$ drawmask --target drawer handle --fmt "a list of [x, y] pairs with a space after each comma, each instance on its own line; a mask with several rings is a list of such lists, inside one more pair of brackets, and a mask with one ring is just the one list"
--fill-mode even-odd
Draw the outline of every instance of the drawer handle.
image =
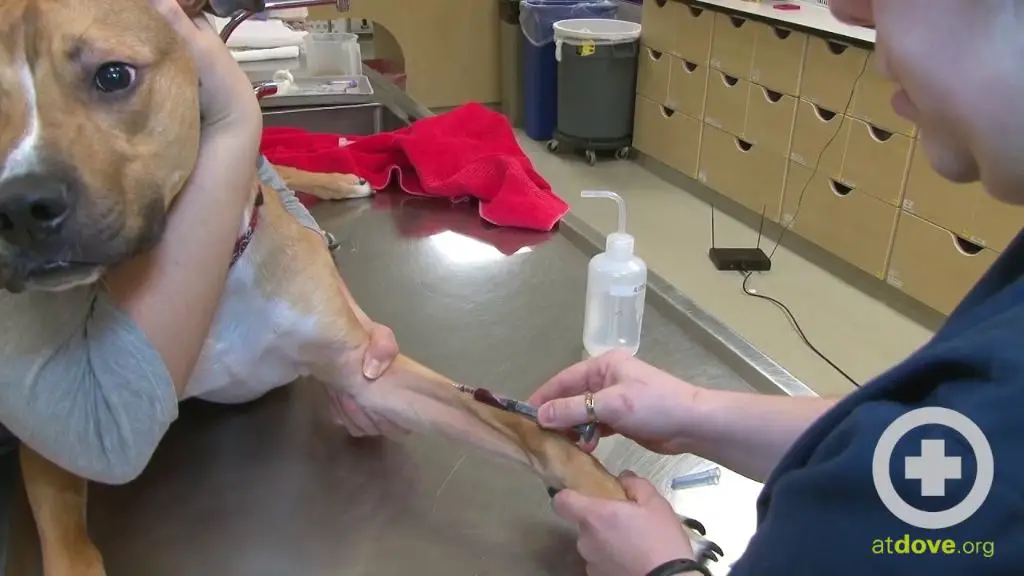
[[696, 63], [692, 63], [686, 60], [682, 60], [682, 66], [684, 70], [688, 73], [692, 73], [696, 71], [697, 67], [698, 67]]
[[742, 152], [747, 153], [755, 146], [751, 143], [739, 138], [735, 138], [735, 142], [738, 149]]
[[662, 8], [667, 4], [667, 0], [655, 0], [655, 4], [656, 4], [658, 8]]
[[647, 51], [649, 59], [656, 62], [660, 61], [663, 56], [663, 52], [657, 51], [647, 47]]
[[761, 89], [766, 100], [767, 100], [771, 103], [777, 103], [782, 100], [783, 95], [782, 93], [771, 90], [765, 87], [761, 87]]
[[720, 72], [723, 84], [729, 87], [735, 87], [738, 83], [738, 78], [729, 75], [722, 72]]
[[837, 196], [841, 197], [845, 197], [852, 193], [853, 188], [845, 185], [830, 178], [829, 181], [832, 192]]
[[659, 106], [661, 114], [664, 118], [669, 119], [673, 117], [676, 112], [673, 110], [663, 105]]
[[954, 245], [961, 253], [967, 256], [975, 256], [983, 251], [984, 247], [964, 239], [957, 235], [950, 233], [952, 237]]
[[893, 133], [873, 126], [869, 124], [867, 124], [868, 131], [872, 138], [877, 141], [882, 143], [886, 142], [892, 138]]
[[701, 8], [694, 6], [690, 5], [688, 7], [691, 14], [693, 18], [698, 18], [702, 16], [705, 10]]
[[831, 122], [838, 114], [827, 109], [821, 107], [815, 104], [811, 104], [817, 117], [824, 122]]
[[830, 52], [835, 55], [839, 56], [846, 52], [851, 46], [830, 40], [826, 40], [826, 42]]
[[729, 16], [730, 23], [734, 28], [739, 29], [743, 27], [747, 22], [747, 20], [743, 18], [735, 16]]
[[780, 40], [785, 40], [792, 35], [792, 31], [788, 29], [773, 26], [772, 29], [774, 35]]

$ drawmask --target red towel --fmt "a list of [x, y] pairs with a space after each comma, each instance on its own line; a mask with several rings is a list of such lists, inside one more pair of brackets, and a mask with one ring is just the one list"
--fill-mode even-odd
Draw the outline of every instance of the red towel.
[[[386, 189], [396, 174], [398, 185], [406, 192], [413, 195], [448, 198], [454, 201], [472, 197], [479, 199], [479, 215], [493, 225], [550, 231], [568, 211], [568, 205], [552, 192], [551, 188], [537, 172], [519, 146], [514, 133], [505, 116], [473, 102], [440, 115], [423, 119], [396, 131], [366, 136], [348, 136], [307, 132], [299, 129], [273, 127], [264, 129], [261, 146], [262, 152], [271, 163], [319, 173], [353, 173], [365, 178], [375, 190]], [[308, 205], [309, 197], [303, 194], [302, 200]]]

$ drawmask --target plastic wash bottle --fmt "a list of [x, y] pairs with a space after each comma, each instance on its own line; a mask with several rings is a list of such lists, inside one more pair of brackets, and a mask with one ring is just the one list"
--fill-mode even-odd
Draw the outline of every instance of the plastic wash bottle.
[[647, 279], [647, 267], [644, 261], [634, 254], [634, 238], [626, 232], [626, 213], [624, 200], [616, 193], [608, 191], [582, 191], [582, 198], [610, 198], [618, 204], [618, 230], [607, 236], [605, 251], [594, 256], [589, 263], [587, 281], [583, 342], [586, 352], [593, 357], [614, 349], [624, 349], [635, 355], [639, 348], [644, 310]]

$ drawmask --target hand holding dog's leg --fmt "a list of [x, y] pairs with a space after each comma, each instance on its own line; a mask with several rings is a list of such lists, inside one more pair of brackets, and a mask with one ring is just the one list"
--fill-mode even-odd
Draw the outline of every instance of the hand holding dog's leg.
[[570, 488], [590, 496], [618, 500], [626, 499], [620, 483], [594, 458], [581, 450], [562, 434], [542, 429], [539, 425], [521, 416], [503, 411], [476, 401], [456, 388], [454, 382], [403, 355], [398, 356], [392, 366], [375, 381], [366, 380], [360, 369], [360, 360], [367, 343], [366, 332], [357, 333], [359, 325], [351, 325], [345, 329], [348, 348], [337, 362], [318, 371], [317, 376], [348, 392], [364, 410], [408, 430], [425, 434], [438, 435], [463, 444], [469, 444], [500, 458], [516, 462], [530, 468], [552, 489]]
[[20, 449], [21, 470], [30, 507], [37, 527], [42, 555], [44, 576], [103, 576], [105, 572], [101, 556], [89, 537], [85, 518], [86, 508], [87, 482], [55, 465], [22, 443]]

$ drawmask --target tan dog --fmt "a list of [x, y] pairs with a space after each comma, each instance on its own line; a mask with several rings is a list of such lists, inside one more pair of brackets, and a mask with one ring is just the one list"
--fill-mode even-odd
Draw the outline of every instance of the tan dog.
[[[145, 0], [1, 0], [0, 5], [0, 200], [14, 194], [30, 208], [0, 219], [0, 285], [36, 290], [57, 290], [97, 281], [108, 267], [153, 246], [161, 234], [166, 211], [196, 164], [199, 136], [197, 76], [191, 58], [177, 36]], [[574, 489], [591, 496], [625, 499], [621, 486], [599, 463], [561, 435], [545, 431], [527, 419], [489, 407], [460, 392], [451, 381], [402, 355], [380, 380], [368, 386], [361, 373], [361, 358], [369, 338], [343, 297], [337, 268], [323, 242], [305, 229], [284, 209], [276, 192], [254, 183], [254, 198], [264, 198], [252, 239], [230, 272], [218, 317], [184, 395], [222, 402], [245, 402], [307, 374], [353, 394], [363, 407], [413, 431], [442, 435], [527, 466], [550, 487]], [[86, 481], [68, 473], [23, 445], [21, 451], [24, 480], [42, 544], [45, 575], [103, 575], [102, 558], [87, 536], [85, 515]], [[335, 199], [366, 194], [353, 176], [311, 174], [283, 168], [280, 172], [292, 188]], [[120, 63], [134, 64], [114, 75], [123, 82], [97, 82], [97, 75]], [[252, 210], [238, 216], [244, 232], [248, 230]], [[49, 193], [59, 185], [67, 202]], [[192, 10], [204, 2], [178, 0]], [[91, 264], [67, 264], [68, 257]], [[75, 256], [66, 256], [68, 246], [75, 246]]]

